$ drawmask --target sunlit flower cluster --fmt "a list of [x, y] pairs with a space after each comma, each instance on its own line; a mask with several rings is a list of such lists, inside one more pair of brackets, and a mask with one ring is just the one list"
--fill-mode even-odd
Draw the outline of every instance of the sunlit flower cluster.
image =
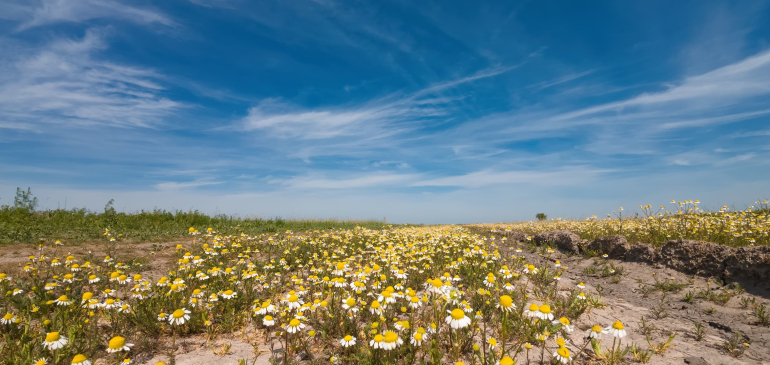
[[638, 212], [631, 214], [624, 212], [622, 207], [601, 219], [594, 215], [581, 221], [575, 220], [552, 219], [545, 221], [533, 221], [508, 224], [480, 225], [485, 229], [501, 233], [516, 231], [526, 232], [530, 239], [537, 234], [554, 230], [569, 230], [587, 239], [619, 234], [626, 236], [632, 242], [642, 242], [660, 244], [676, 239], [692, 239], [725, 244], [733, 246], [770, 245], [770, 200], [758, 201], [753, 205], [744, 210], [734, 211], [725, 206], [713, 211], [706, 211], [700, 208], [698, 200], [676, 201], [672, 200], [668, 207], [662, 204], [657, 210], [650, 205], [639, 206]]
[[346, 363], [371, 363], [373, 359], [405, 364], [416, 362], [510, 364], [539, 347], [546, 361], [566, 363], [580, 355], [582, 348], [573, 343], [586, 337], [600, 342], [602, 333], [621, 340], [627, 333], [621, 322], [576, 332], [574, 323], [598, 301], [582, 291], [586, 286], [564, 287], [558, 280], [567, 268], [547, 258], [555, 252], [551, 250], [528, 261], [520, 250], [501, 253], [501, 239], [478, 235], [463, 227], [421, 227], [380, 230], [357, 229], [262, 235], [223, 235], [212, 229], [189, 228], [190, 240], [172, 247], [175, 264], [156, 278], [141, 273], [145, 261], [121, 254], [119, 237], [107, 230], [105, 236], [109, 250], [105, 258], [62, 256], [41, 249], [13, 279], [3, 272], [0, 277], [6, 300], [0, 308], [0, 324], [10, 340], [0, 355], [20, 364], [70, 359], [70, 363], [87, 365], [102, 358], [117, 364], [131, 363], [130, 355], [144, 350], [133, 345], [142, 336], [171, 338], [202, 333], [210, 337], [238, 330], [254, 332], [264, 342], [278, 341], [289, 358], [311, 349], [333, 354], [329, 359]]

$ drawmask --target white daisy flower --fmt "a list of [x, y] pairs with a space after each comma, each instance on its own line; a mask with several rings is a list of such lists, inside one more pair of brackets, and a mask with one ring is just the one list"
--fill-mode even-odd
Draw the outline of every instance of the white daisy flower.
[[609, 334], [611, 336], [618, 338], [622, 338], [626, 336], [627, 334], [624, 328], [624, 325], [619, 321], [615, 321], [612, 325], [605, 328], [605, 332]]
[[470, 325], [471, 319], [467, 317], [464, 311], [460, 309], [455, 309], [451, 311], [446, 311], [451, 314], [445, 318], [446, 324], [449, 324], [451, 328], [456, 329], [464, 328]]
[[190, 319], [190, 311], [184, 308], [180, 309], [175, 310], [169, 318], [169, 323], [173, 325], [181, 325], [183, 324]]
[[340, 344], [344, 347], [348, 347], [352, 346], [356, 344], [356, 338], [352, 336], [348, 335], [344, 337], [344, 338], [340, 340]]
[[65, 337], [60, 335], [59, 332], [51, 332], [46, 335], [43, 345], [46, 348], [50, 350], [57, 350], [62, 348], [68, 343], [68, 339]]

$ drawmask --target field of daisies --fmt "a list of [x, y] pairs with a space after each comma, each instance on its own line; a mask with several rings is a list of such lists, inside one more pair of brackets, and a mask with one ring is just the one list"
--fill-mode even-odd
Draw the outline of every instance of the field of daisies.
[[[632, 348], [623, 322], [594, 323], [577, 330], [575, 323], [585, 314], [603, 305], [600, 297], [586, 294], [584, 284], [562, 284], [560, 277], [569, 269], [558, 262], [554, 249], [527, 242], [506, 241], [504, 235], [485, 236], [472, 227], [440, 226], [432, 227], [399, 227], [377, 230], [362, 228], [277, 233], [227, 235], [207, 227], [190, 227], [183, 242], [165, 249], [174, 264], [148, 274], [146, 265], [125, 253], [129, 244], [119, 232], [104, 231], [103, 254], [61, 255], [58, 241], [48, 246], [44, 241], [18, 270], [0, 272], [0, 333], [0, 364], [66, 365], [128, 364], [159, 355], [165, 360], [157, 364], [174, 364], [179, 342], [194, 339], [209, 342], [232, 333], [248, 333], [255, 350], [270, 347], [270, 362], [278, 364], [559, 364], [580, 363], [617, 364], [629, 360]], [[620, 209], [614, 219], [575, 221], [554, 220], [493, 226], [488, 232], [514, 229], [532, 233], [569, 228], [582, 236], [620, 234], [646, 241], [695, 237], [737, 246], [769, 243], [770, 222], [768, 210], [750, 208], [743, 211], [698, 212], [697, 202], [678, 202], [678, 210], [654, 212], [643, 206], [644, 217], [623, 217]]]
[[0, 273], [0, 284], [5, 294], [0, 302], [2, 337], [0, 360], [4, 364], [130, 364], [142, 350], [139, 343], [162, 343], [159, 350], [167, 356], [166, 364], [173, 364], [177, 342], [196, 335], [211, 339], [237, 330], [256, 333], [254, 346], [270, 344], [281, 351], [272, 352], [271, 362], [284, 364], [307, 363], [380, 364], [509, 364], [527, 362], [533, 364], [568, 363], [580, 358], [616, 363], [628, 353], [623, 322], [598, 323], [588, 331], [576, 331], [573, 322], [601, 301], [582, 292], [582, 287], [560, 287], [559, 278], [565, 268], [544, 256], [531, 263], [516, 255], [517, 248], [499, 246], [494, 240], [475, 235], [461, 227], [379, 229], [356, 229], [280, 235], [219, 235], [216, 231], [191, 228], [189, 243], [175, 246], [176, 266], [162, 277], [152, 278], [136, 274], [137, 268], [121, 261], [121, 241], [107, 234], [108, 257], [50, 257], [45, 246], [18, 272]]

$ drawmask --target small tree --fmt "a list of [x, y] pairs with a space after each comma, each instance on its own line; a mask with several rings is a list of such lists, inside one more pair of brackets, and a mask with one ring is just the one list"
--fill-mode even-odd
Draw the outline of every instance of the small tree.
[[30, 187], [25, 191], [17, 187], [16, 195], [14, 201], [14, 208], [19, 209], [25, 210], [29, 212], [33, 212], [37, 206], [38, 202], [37, 197], [33, 197]]
[[545, 221], [547, 219], [547, 215], [544, 213], [537, 213], [536, 216], [537, 220], [541, 221]]

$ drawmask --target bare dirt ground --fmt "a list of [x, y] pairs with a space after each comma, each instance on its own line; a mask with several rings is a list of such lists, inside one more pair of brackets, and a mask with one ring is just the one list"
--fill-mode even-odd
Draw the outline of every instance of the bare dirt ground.
[[[650, 349], [645, 336], [646, 331], [654, 345], [664, 343], [672, 333], [676, 335], [668, 349], [652, 356], [648, 364], [711, 364], [770, 364], [770, 327], [758, 326], [750, 308], [741, 306], [741, 297], [770, 307], [770, 282], [740, 282], [745, 291], [739, 294], [734, 291], [732, 297], [723, 305], [699, 297], [688, 303], [682, 299], [688, 291], [698, 292], [706, 288], [710, 278], [686, 275], [658, 264], [636, 263], [610, 259], [590, 258], [556, 252], [548, 258], [525, 250], [521, 254], [529, 261], [541, 260], [558, 261], [568, 269], [560, 282], [560, 288], [570, 289], [582, 281], [585, 285], [584, 293], [600, 295], [604, 307], [593, 309], [578, 320], [572, 338], [575, 346], [582, 346], [584, 331], [596, 324], [606, 326], [616, 320], [623, 321], [629, 334], [624, 343], [635, 343], [641, 349]], [[271, 345], [260, 344], [256, 350], [250, 343], [257, 343], [253, 333], [247, 332], [219, 336], [208, 343], [204, 337], [197, 336], [178, 341], [176, 354], [178, 365], [237, 364], [239, 359], [245, 359], [248, 364], [269, 364]], [[189, 243], [189, 239], [162, 243], [126, 243], [121, 245], [119, 260], [142, 258], [148, 260], [141, 274], [156, 280], [175, 265], [173, 254], [176, 243]], [[20, 269], [32, 254], [40, 254], [36, 245], [0, 245], [0, 271], [12, 272]], [[92, 252], [97, 259], [104, 258], [106, 245], [102, 242], [62, 246], [45, 250], [49, 256], [73, 255], [80, 256]], [[611, 264], [624, 271], [619, 280], [586, 271], [591, 266], [599, 267]], [[689, 284], [678, 291], [656, 290], [654, 278]], [[158, 361], [168, 361], [164, 353], [136, 355], [137, 364], [153, 365]], [[750, 344], [739, 357], [729, 353], [724, 347], [725, 342], [739, 336], [738, 347]], [[704, 338], [696, 340], [696, 323], [702, 324]], [[708, 286], [716, 291], [719, 287], [712, 281]], [[627, 363], [635, 363], [629, 352]], [[271, 351], [280, 352], [277, 342]], [[159, 348], [168, 348], [170, 344], [163, 342]]]
[[[596, 265], [594, 261], [605, 261], [579, 257], [568, 257], [558, 253], [551, 257], [569, 268], [566, 276], [561, 278], [561, 286], [568, 288], [583, 282], [586, 287], [583, 291], [587, 294], [600, 294], [605, 307], [591, 310], [577, 321], [578, 330], [586, 330], [596, 324], [607, 325], [616, 320], [623, 321], [628, 332], [627, 341], [635, 343], [642, 349], [649, 349], [641, 323], [643, 316], [653, 344], [657, 345], [666, 341], [671, 333], [676, 334], [670, 348], [652, 357], [650, 364], [770, 364], [770, 327], [761, 327], [753, 324], [755, 320], [750, 309], [741, 308], [739, 297], [753, 298], [758, 303], [769, 304], [770, 292], [765, 288], [757, 286], [746, 287], [747, 292], [733, 297], [724, 306], [701, 299], [695, 299], [690, 304], [683, 300], [685, 293], [691, 290], [696, 292], [706, 288], [708, 278], [688, 276], [670, 269], [653, 265], [607, 260], [608, 264], [624, 267], [620, 282], [613, 283], [612, 278], [585, 274], [583, 269]], [[738, 332], [745, 338], [738, 344], [751, 343], [741, 357], [733, 357], [721, 346], [732, 337]], [[655, 283], [653, 275], [659, 279], [691, 284], [678, 292], [652, 291]], [[696, 340], [696, 323], [701, 323], [705, 332], [702, 340]], [[534, 261], [538, 255], [524, 251], [524, 256]], [[575, 340], [576, 345], [582, 345], [582, 340]], [[711, 288], [715, 288], [716, 284], [710, 283]]]

